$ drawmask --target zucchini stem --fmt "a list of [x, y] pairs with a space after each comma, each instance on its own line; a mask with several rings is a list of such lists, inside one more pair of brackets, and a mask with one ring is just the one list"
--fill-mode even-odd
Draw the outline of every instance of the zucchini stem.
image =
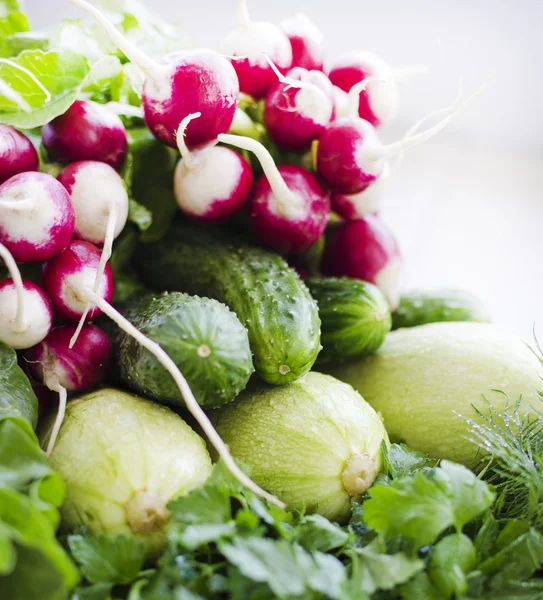
[[83, 291], [85, 298], [99, 308], [124, 331], [155, 356], [162, 366], [167, 370], [174, 380], [180, 391], [188, 409], [197, 421], [233, 476], [248, 489], [258, 496], [283, 509], [287, 506], [275, 496], [265, 491], [255, 483], [238, 467], [225, 444], [213, 426], [211, 422], [195, 398], [185, 378], [177, 366], [161, 346], [146, 336], [134, 326], [112, 306], [90, 288], [86, 287]]

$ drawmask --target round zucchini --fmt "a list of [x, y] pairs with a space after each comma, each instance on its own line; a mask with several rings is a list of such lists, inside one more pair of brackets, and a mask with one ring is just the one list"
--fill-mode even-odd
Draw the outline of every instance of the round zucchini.
[[[123, 314], [143, 333], [161, 345], [176, 364], [187, 380], [198, 402], [204, 407], [218, 407], [233, 400], [245, 386], [254, 370], [252, 360], [247, 331], [233, 312], [224, 305], [215, 300], [175, 292], [159, 295], [149, 294], [123, 305]], [[184, 406], [184, 402], [174, 381], [157, 359], [130, 336], [120, 330], [113, 338], [121, 379], [129, 387], [135, 391], [164, 403]]]
[[391, 318], [388, 302], [377, 287], [369, 283], [349, 278], [322, 278], [305, 280], [310, 292], [318, 304], [321, 321], [321, 341], [323, 348], [318, 360], [336, 361], [369, 355], [377, 350], [382, 344], [391, 327]]
[[402, 296], [399, 307], [392, 315], [392, 330], [418, 326], [431, 323], [444, 322], [491, 322], [489, 314], [479, 298], [473, 294], [464, 290], [446, 289], [431, 291], [413, 291]]

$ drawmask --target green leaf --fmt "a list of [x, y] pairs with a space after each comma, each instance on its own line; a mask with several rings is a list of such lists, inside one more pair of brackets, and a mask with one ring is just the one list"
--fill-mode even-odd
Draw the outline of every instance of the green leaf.
[[[76, 98], [82, 84], [89, 71], [87, 58], [69, 51], [57, 52], [45, 52], [41, 50], [26, 50], [11, 61], [24, 70], [8, 63], [0, 63], [0, 80], [20, 99], [19, 103], [7, 97], [0, 87], [0, 122], [23, 129], [29, 129], [42, 126], [66, 111]], [[27, 107], [25, 111], [20, 103]], [[45, 90], [50, 94], [50, 100]]]
[[37, 421], [37, 399], [26, 376], [17, 364], [17, 356], [14, 350], [0, 341], [0, 422], [7, 418], [13, 418], [20, 422], [25, 422], [27, 431], [31, 431], [36, 425]]
[[28, 21], [25, 15], [19, 12], [10, 12], [3, 16], [1, 4], [0, 7], [0, 57], [9, 57], [14, 54], [12, 45], [10, 39], [14, 34], [28, 32], [30, 29]]
[[350, 586], [369, 594], [373, 594], [376, 590], [390, 590], [407, 581], [424, 569], [424, 562], [417, 558], [409, 557], [402, 552], [391, 555], [386, 554], [380, 540], [375, 540], [363, 548], [354, 549], [349, 553], [352, 563], [352, 572]]
[[487, 558], [491, 555], [494, 546], [499, 533], [499, 527], [498, 523], [492, 514], [489, 511], [485, 516], [482, 524], [476, 535], [474, 542], [478, 560], [480, 562]]
[[169, 503], [168, 508], [178, 522], [189, 524], [202, 524], [225, 523], [229, 522], [232, 517], [230, 505], [230, 498], [228, 493], [221, 489], [208, 483], [204, 487], [191, 491], [187, 496], [181, 496]]
[[113, 585], [105, 583], [99, 583], [87, 587], [77, 588], [69, 600], [111, 600], [111, 592]]
[[16, 563], [16, 554], [14, 546], [8, 531], [0, 524], [0, 577], [11, 573], [15, 567]]
[[450, 597], [454, 595], [460, 596], [466, 592], [468, 587], [466, 574], [470, 572], [475, 566], [477, 561], [475, 548], [471, 540], [463, 534], [452, 534], [440, 540], [432, 550], [429, 565], [429, 575], [434, 584], [445, 596]]
[[420, 573], [409, 581], [401, 586], [399, 590], [401, 595], [402, 600], [448, 600], [447, 596], [442, 594], [433, 584], [427, 573]]
[[0, 579], [0, 598], [23, 598], [27, 600], [61, 600], [66, 596], [68, 591], [76, 585], [79, 577], [77, 571], [67, 555], [55, 538], [55, 531], [50, 521], [33, 503], [29, 498], [14, 490], [0, 488], [0, 523], [3, 531], [8, 533], [15, 547], [17, 562], [12, 571]]
[[239, 569], [244, 576], [254, 581], [267, 583], [273, 592], [279, 597], [292, 596], [300, 596], [308, 590], [324, 593], [332, 598], [339, 598], [345, 575], [344, 567], [336, 557], [319, 553], [309, 554], [296, 544], [291, 544], [284, 540], [275, 541], [271, 539], [251, 537], [246, 539], [236, 538], [232, 544], [220, 544], [220, 551], [229, 561]]
[[423, 452], [416, 451], [403, 444], [394, 443], [387, 449], [385, 444], [383, 449], [385, 456], [386, 471], [391, 479], [401, 478], [412, 474], [422, 469], [436, 466], [436, 460], [431, 458]]
[[543, 562], [543, 536], [538, 532], [532, 528], [496, 554], [477, 567], [484, 573], [489, 574], [497, 574], [493, 577], [492, 586], [495, 590], [512, 580], [525, 580], [532, 576], [535, 571], [538, 570]]
[[333, 549], [343, 546], [349, 538], [349, 534], [336, 524], [332, 523], [320, 515], [311, 515], [303, 518], [297, 529], [296, 540], [306, 550], [313, 551], [317, 550], [323, 552], [328, 552]]
[[86, 535], [71, 535], [68, 539], [69, 547], [83, 574], [89, 582], [94, 583], [128, 584], [136, 579], [143, 566], [145, 555], [145, 548], [143, 544], [134, 538], [120, 536], [116, 538], [101, 536], [97, 538]]
[[197, 525], [189, 525], [179, 534], [178, 539], [179, 543], [186, 548], [191, 549], [196, 549], [201, 545], [228, 539], [232, 538], [236, 532], [236, 524], [232, 521], [225, 523], [205, 523]]
[[436, 479], [446, 486], [454, 515], [453, 523], [459, 531], [465, 525], [492, 505], [496, 495], [489, 485], [475, 476], [472, 471], [461, 465], [444, 460], [436, 471]]
[[6, 41], [10, 48], [9, 56], [16, 56], [26, 50], [41, 50], [45, 51], [49, 49], [49, 39], [45, 34], [38, 32], [25, 32], [15, 33], [9, 36]]
[[152, 225], [153, 219], [153, 212], [132, 198], [129, 199], [129, 207], [128, 220], [136, 225], [142, 231], [146, 231]]
[[414, 541], [420, 546], [432, 543], [441, 532], [452, 524], [454, 520], [452, 509], [446, 490], [440, 485], [424, 476], [420, 471], [412, 476], [392, 481], [390, 486], [376, 485], [369, 489], [370, 499], [364, 503], [364, 518], [369, 527], [391, 539], [401, 537]]

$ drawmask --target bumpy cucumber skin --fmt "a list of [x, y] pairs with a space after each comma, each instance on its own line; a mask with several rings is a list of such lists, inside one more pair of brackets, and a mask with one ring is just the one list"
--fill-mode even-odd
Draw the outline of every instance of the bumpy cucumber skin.
[[[198, 402], [204, 407], [217, 407], [232, 401], [246, 386], [253, 369], [252, 360], [247, 331], [233, 312], [224, 305], [215, 300], [174, 292], [160, 295], [146, 295], [123, 306], [123, 313], [139, 330], [159, 344], [176, 364], [187, 380]], [[120, 330], [113, 339], [122, 381], [133, 390], [164, 403], [184, 406], [184, 402], [173, 379], [155, 357], [130, 336]]]
[[311, 369], [320, 350], [320, 320], [316, 303], [294, 270], [278, 255], [237, 241], [221, 230], [200, 227], [180, 221], [174, 224], [167, 236], [157, 243], [142, 245], [137, 253], [135, 264], [143, 280], [156, 289], [178, 290], [202, 296], [212, 297], [228, 305], [247, 328], [256, 372], [267, 383], [278, 385], [294, 381]]
[[388, 302], [377, 287], [369, 283], [350, 278], [320, 278], [305, 280], [310, 292], [318, 304], [321, 321], [321, 340], [323, 348], [318, 361], [340, 361], [368, 355], [376, 351], [383, 343], [387, 334], [391, 328], [391, 318]]
[[430, 323], [445, 322], [491, 322], [489, 314], [479, 298], [473, 294], [463, 290], [447, 289], [432, 291], [414, 291], [402, 296], [399, 307], [392, 315], [392, 329], [414, 327]]

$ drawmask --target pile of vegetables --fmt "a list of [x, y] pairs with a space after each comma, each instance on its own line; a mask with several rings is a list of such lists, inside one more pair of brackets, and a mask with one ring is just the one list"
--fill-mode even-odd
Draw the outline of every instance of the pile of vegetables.
[[[238, 0], [238, 26], [226, 35], [220, 51], [187, 45], [179, 28], [149, 11], [137, 0], [67, 0], [92, 20], [65, 21], [45, 34], [32, 31], [19, 0], [0, 0], [0, 597], [7, 600], [332, 599], [441, 600], [483, 598], [543, 598], [543, 437], [541, 353], [491, 322], [479, 299], [458, 289], [400, 293], [401, 254], [393, 233], [380, 216], [387, 181], [404, 150], [439, 133], [468, 102], [462, 99], [419, 120], [400, 141], [384, 146], [378, 133], [399, 111], [398, 82], [425, 70], [420, 66], [393, 68], [374, 54], [358, 51], [326, 67], [322, 34], [306, 15], [298, 14], [278, 24], [251, 20], [246, 1]], [[425, 121], [442, 119], [420, 132]]]

